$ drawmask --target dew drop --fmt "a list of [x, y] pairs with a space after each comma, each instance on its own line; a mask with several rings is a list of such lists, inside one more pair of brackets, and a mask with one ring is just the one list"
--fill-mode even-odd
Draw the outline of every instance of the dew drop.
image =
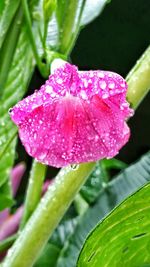
[[33, 137], [35, 141], [37, 138], [37, 133], [35, 132]]
[[116, 83], [112, 82], [108, 84], [108, 86], [110, 89], [114, 89], [115, 85], [115, 84]]
[[71, 164], [70, 168], [71, 166], [71, 170], [75, 170], [74, 171], [78, 169], [79, 167], [79, 165], [77, 164]]
[[44, 159], [47, 155], [46, 151], [45, 153], [41, 153], [39, 157], [40, 160], [44, 160]]
[[109, 97], [109, 95], [110, 94], [106, 93], [102, 95], [102, 98], [105, 99]]
[[5, 126], [5, 122], [3, 120], [1, 123], [1, 126]]
[[126, 86], [124, 82], [122, 82], [121, 85], [121, 87], [125, 88], [124, 87]]
[[52, 86], [48, 85], [46, 85], [45, 90], [46, 93], [50, 94], [54, 91], [53, 90]]
[[13, 108], [10, 108], [8, 111], [9, 114], [11, 114], [13, 110]]
[[106, 87], [106, 82], [105, 81], [101, 81], [100, 84], [101, 89], [103, 89], [103, 91]]
[[84, 87], [87, 88], [88, 86], [88, 82], [85, 78], [84, 83]]
[[102, 182], [102, 187], [105, 189], [107, 187], [107, 183], [106, 182]]
[[98, 141], [99, 140], [99, 136], [97, 134], [95, 137], [95, 141]]
[[58, 78], [57, 81], [58, 84], [62, 84], [63, 80], [60, 78]]
[[82, 98], [83, 99], [87, 99], [88, 98], [86, 93], [83, 89], [82, 91], [81, 89], [80, 94]]
[[102, 72], [98, 72], [97, 76], [101, 78], [104, 78], [104, 73]]

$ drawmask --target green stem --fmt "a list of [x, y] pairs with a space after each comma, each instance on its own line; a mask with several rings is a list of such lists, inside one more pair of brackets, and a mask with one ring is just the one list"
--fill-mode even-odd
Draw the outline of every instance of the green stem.
[[67, 4], [67, 11], [65, 15], [64, 20], [62, 25], [59, 26], [61, 27], [60, 34], [60, 43], [59, 52], [63, 54], [68, 55], [70, 52], [77, 36], [79, 31], [80, 21], [84, 5], [85, 1], [86, 0], [82, 0], [81, 8], [79, 13], [79, 1], [77, 0], [69, 0]]
[[4, 240], [0, 242], [0, 252], [2, 252], [8, 249], [14, 242], [17, 238], [18, 234], [15, 234], [11, 236]]
[[86, 163], [81, 165], [76, 169], [71, 171], [70, 167], [65, 168], [60, 171], [55, 180], [55, 183], [50, 186], [47, 192], [39, 204], [36, 210], [32, 216], [12, 248], [10, 250], [3, 264], [3, 267], [27, 267], [33, 266], [33, 264], [38, 257], [44, 246], [53, 232], [53, 231], [61, 219], [77, 193], [93, 169], [96, 163]]
[[80, 12], [78, 16], [78, 20], [75, 31], [74, 32], [72, 36], [72, 38], [70, 38], [70, 42], [67, 49], [66, 50], [66, 54], [68, 54], [68, 56], [71, 52], [78, 37], [80, 30], [80, 23], [82, 15], [83, 9], [84, 9], [85, 1], [86, 0], [83, 0], [82, 3], [80, 10]]
[[44, 52], [46, 49], [46, 41], [48, 29], [48, 24], [47, 20], [44, 24], [44, 31], [43, 38], [43, 42]]
[[79, 193], [75, 196], [74, 203], [74, 204], [76, 208], [77, 212], [79, 215], [83, 215], [88, 208], [89, 206], [85, 199], [82, 197], [80, 193]]
[[31, 170], [27, 192], [25, 203], [23, 218], [21, 224], [21, 229], [22, 229], [32, 214], [36, 208], [38, 204], [41, 197], [43, 181], [44, 181], [47, 166], [40, 163], [35, 160], [34, 159], [33, 164]]
[[22, 21], [22, 13], [21, 8], [19, 8], [16, 14], [12, 24], [9, 29], [4, 41], [4, 42], [0, 51], [0, 88], [2, 88], [5, 86], [7, 79], [9, 71], [14, 54], [15, 48], [16, 50], [16, 46], [18, 39]]
[[29, 12], [27, 0], [20, 0], [22, 1], [22, 5], [26, 21], [26, 23], [27, 27], [30, 40], [30, 41], [34, 55], [37, 65], [42, 76], [46, 78], [47, 77], [49, 73], [48, 72], [47, 66], [44, 64], [42, 62], [39, 56], [36, 45], [34, 35], [33, 37], [32, 28], [32, 22], [30, 16], [30, 12]]
[[136, 109], [140, 103], [143, 99], [150, 89], [150, 45], [147, 50], [145, 52], [137, 62], [126, 78], [128, 85], [127, 99], [133, 108]]

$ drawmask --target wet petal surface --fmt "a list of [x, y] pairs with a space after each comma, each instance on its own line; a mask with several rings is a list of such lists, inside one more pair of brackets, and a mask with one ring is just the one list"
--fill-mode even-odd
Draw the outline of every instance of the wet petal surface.
[[132, 111], [129, 106], [126, 100], [126, 95], [127, 85], [124, 79], [118, 74], [106, 71], [78, 71], [76, 67], [66, 63], [61, 67], [56, 69], [39, 91], [19, 102], [11, 111], [11, 119], [18, 125], [20, 138], [28, 153], [33, 157], [43, 163], [57, 167], [62, 167], [71, 164], [75, 164], [83, 162], [94, 161], [104, 158], [112, 157], [116, 155], [121, 147], [128, 141], [130, 132], [125, 120], [132, 115]]

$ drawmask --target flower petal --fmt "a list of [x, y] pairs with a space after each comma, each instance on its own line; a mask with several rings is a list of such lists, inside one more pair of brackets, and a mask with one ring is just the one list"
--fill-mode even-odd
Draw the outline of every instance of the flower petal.
[[16, 104], [14, 108], [10, 109], [10, 114], [11, 118], [14, 122], [16, 125], [20, 125], [29, 114], [34, 110], [43, 105], [50, 104], [58, 98], [62, 96], [65, 96], [66, 94], [69, 90], [72, 79], [78, 79], [77, 71], [77, 67], [73, 66], [69, 64], [65, 64], [60, 69], [56, 69], [54, 73], [55, 74], [50, 75], [48, 80], [46, 81], [44, 85], [41, 86], [40, 90], [35, 90], [34, 94], [31, 95], [27, 97], [21, 101], [17, 104]]
[[78, 98], [74, 100], [74, 97], [65, 97], [49, 105], [42, 106], [33, 111], [27, 119], [20, 125], [19, 134], [22, 141], [28, 153], [41, 162], [57, 167], [65, 166], [71, 164], [90, 161], [94, 161], [104, 157], [111, 157], [116, 155], [121, 146], [127, 142], [129, 135], [129, 130], [124, 132], [125, 125], [122, 117], [122, 113], [118, 112], [118, 108], [115, 106], [113, 110], [100, 99], [99, 96], [94, 96], [90, 103], [85, 103], [87, 102]]
[[115, 156], [123, 145], [128, 141], [130, 133], [129, 129], [124, 120], [133, 114], [129, 107], [129, 105], [125, 99], [126, 95], [127, 85], [124, 79], [116, 73], [101, 71], [78, 72], [76, 67], [67, 63], [56, 69], [39, 91], [35, 93], [31, 96], [23, 100], [14, 107], [10, 116], [16, 124], [19, 125], [19, 132], [20, 138], [28, 153], [33, 157], [43, 163], [57, 167], [67, 166], [65, 165], [98, 160], [105, 157], [109, 158]]

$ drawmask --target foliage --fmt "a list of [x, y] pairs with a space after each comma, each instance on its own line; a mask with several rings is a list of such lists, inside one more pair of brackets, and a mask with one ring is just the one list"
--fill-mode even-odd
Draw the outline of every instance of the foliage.
[[[54, 183], [40, 202], [40, 195], [46, 167], [34, 162], [29, 179], [24, 216], [21, 232], [14, 237], [19, 236], [10, 253], [18, 256], [12, 263], [8, 255], [2, 267], [30, 266], [39, 267], [63, 267], [88, 266], [150, 266], [149, 248], [149, 233], [150, 159], [150, 151], [135, 163], [128, 166], [123, 162], [116, 159], [104, 160], [96, 163], [82, 164], [76, 169], [62, 169]], [[10, 181], [10, 172], [17, 157], [16, 149], [17, 139], [17, 129], [9, 118], [8, 110], [20, 100], [27, 92], [36, 65], [39, 70], [39, 74], [45, 78], [49, 75], [49, 66], [55, 58], [69, 59], [80, 31], [96, 18], [110, 1], [106, 0], [56, 0], [26, 0], [10, 1], [0, 0], [0, 7], [0, 211], [13, 206], [15, 202], [12, 196]], [[129, 88], [127, 98], [135, 109], [148, 91], [150, 83], [150, 68], [149, 61], [150, 47], [144, 54], [127, 77]], [[122, 170], [117, 176], [112, 176], [112, 170]], [[50, 216], [54, 217], [55, 225], [49, 226], [53, 220]], [[20, 265], [19, 256], [21, 261], [21, 266], [14, 262], [17, 258]], [[25, 237], [27, 241], [26, 246], [22, 247]], [[73, 202], [67, 213], [66, 210], [74, 198]], [[67, 191], [72, 192], [72, 196], [68, 197]], [[37, 225], [40, 220], [41, 216], [41, 229]], [[46, 210], [50, 210], [52, 214], [46, 214]], [[42, 242], [41, 231], [45, 236]], [[36, 242], [37, 251], [33, 249]], [[83, 184], [89, 174], [89, 177], [84, 185]], [[57, 211], [52, 208], [56, 205]], [[32, 213], [31, 220], [27, 221]], [[37, 192], [33, 197], [32, 192]], [[79, 191], [75, 199], [74, 195]], [[36, 233], [36, 227], [40, 230]], [[30, 235], [30, 229], [34, 229]], [[36, 181], [37, 172], [39, 177]], [[27, 222], [27, 227], [23, 228]], [[37, 170], [42, 169], [41, 173]], [[40, 204], [37, 208], [38, 201]]]
[[120, 205], [115, 209], [99, 224], [96, 227], [89, 236], [85, 243], [78, 262], [78, 266], [82, 267], [87, 266], [121, 266], [143, 266], [143, 264], [150, 265], [149, 244], [150, 210], [149, 201], [150, 196], [149, 192], [150, 188], [150, 183], [149, 183], [129, 197]]
[[150, 181], [150, 152], [142, 157], [139, 161], [125, 169], [119, 174], [102, 189], [96, 203], [87, 210], [85, 214], [81, 216], [75, 229], [72, 235], [66, 241], [58, 259], [58, 267], [62, 266], [67, 267], [75, 267], [78, 256], [87, 235], [97, 223], [101, 220], [117, 205], [128, 196], [132, 193], [139, 189], [142, 185]]

